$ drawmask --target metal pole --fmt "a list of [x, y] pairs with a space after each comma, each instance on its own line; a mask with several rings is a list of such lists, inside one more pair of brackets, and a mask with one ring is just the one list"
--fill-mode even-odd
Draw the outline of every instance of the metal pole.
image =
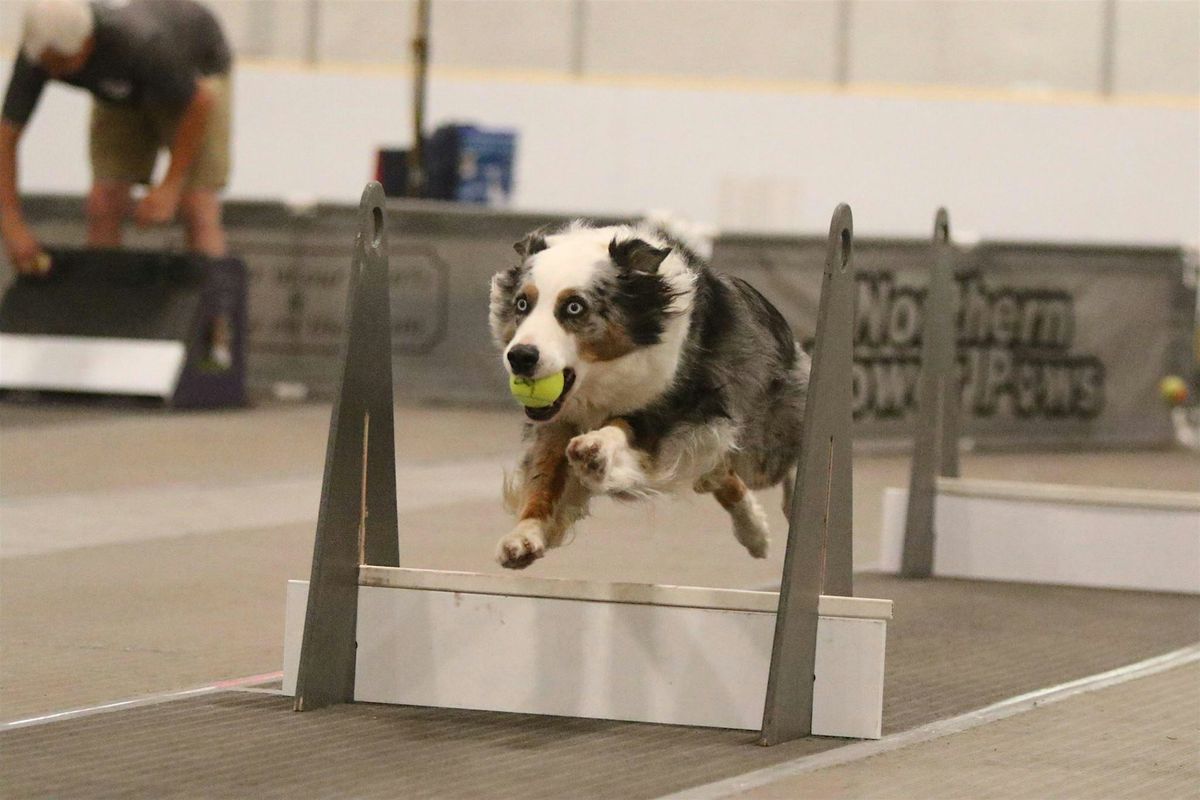
[[306, 28], [305, 61], [310, 66], [316, 66], [320, 59], [320, 36], [321, 26], [320, 22], [321, 0], [308, 0], [306, 8]]
[[1114, 93], [1115, 82], [1116, 36], [1118, 7], [1117, 0], [1105, 0], [1103, 8], [1103, 19], [1101, 32], [1099, 89], [1102, 95], [1109, 97]]
[[853, 11], [852, 0], [842, 0], [837, 6], [837, 13], [835, 47], [834, 80], [838, 86], [844, 87], [849, 83], [850, 63], [850, 41]]
[[270, 57], [275, 55], [272, 51], [272, 32], [276, 25], [277, 19], [277, 9], [275, 4], [261, 3], [252, 3], [246, 9], [246, 34], [247, 44], [241, 55], [256, 57]]
[[572, 75], [578, 78], [583, 76], [585, 68], [586, 35], [587, 23], [587, 0], [573, 0], [571, 8], [571, 32], [569, 62], [569, 70]]
[[426, 182], [423, 140], [428, 57], [429, 51], [430, 0], [418, 0], [416, 7], [416, 27], [412, 41], [413, 67], [413, 140], [408, 155], [407, 184], [407, 195], [411, 197], [420, 197], [424, 195]]

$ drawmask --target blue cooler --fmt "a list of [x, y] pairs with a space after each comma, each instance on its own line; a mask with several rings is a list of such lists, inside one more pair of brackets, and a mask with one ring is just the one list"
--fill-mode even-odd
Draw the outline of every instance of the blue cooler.
[[427, 171], [427, 196], [431, 198], [495, 206], [507, 205], [511, 197], [517, 133], [506, 130], [490, 130], [468, 125], [448, 125], [437, 128], [426, 145]]

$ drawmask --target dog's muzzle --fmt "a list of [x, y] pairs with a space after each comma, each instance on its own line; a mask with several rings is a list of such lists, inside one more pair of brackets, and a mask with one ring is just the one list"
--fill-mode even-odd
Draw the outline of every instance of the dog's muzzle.
[[519, 377], [532, 378], [536, 370], [540, 357], [540, 352], [536, 346], [523, 344], [511, 347], [505, 355], [513, 374]]

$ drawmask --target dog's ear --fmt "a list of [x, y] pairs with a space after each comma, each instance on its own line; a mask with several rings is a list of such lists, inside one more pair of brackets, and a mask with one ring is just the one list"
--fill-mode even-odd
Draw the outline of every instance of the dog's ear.
[[544, 235], [545, 227], [542, 227], [528, 233], [524, 238], [513, 245], [514, 249], [518, 255], [525, 259], [541, 251], [546, 249], [548, 245]]
[[670, 248], [657, 248], [643, 240], [635, 238], [619, 242], [614, 238], [609, 246], [609, 255], [614, 264], [623, 269], [648, 273], [654, 273], [665, 259], [671, 252]]

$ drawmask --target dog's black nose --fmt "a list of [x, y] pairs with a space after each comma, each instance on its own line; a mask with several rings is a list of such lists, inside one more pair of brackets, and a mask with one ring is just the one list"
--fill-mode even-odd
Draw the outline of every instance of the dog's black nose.
[[525, 377], [532, 377], [540, 358], [540, 354], [536, 346], [528, 345], [516, 345], [508, 350], [507, 359], [515, 375]]

